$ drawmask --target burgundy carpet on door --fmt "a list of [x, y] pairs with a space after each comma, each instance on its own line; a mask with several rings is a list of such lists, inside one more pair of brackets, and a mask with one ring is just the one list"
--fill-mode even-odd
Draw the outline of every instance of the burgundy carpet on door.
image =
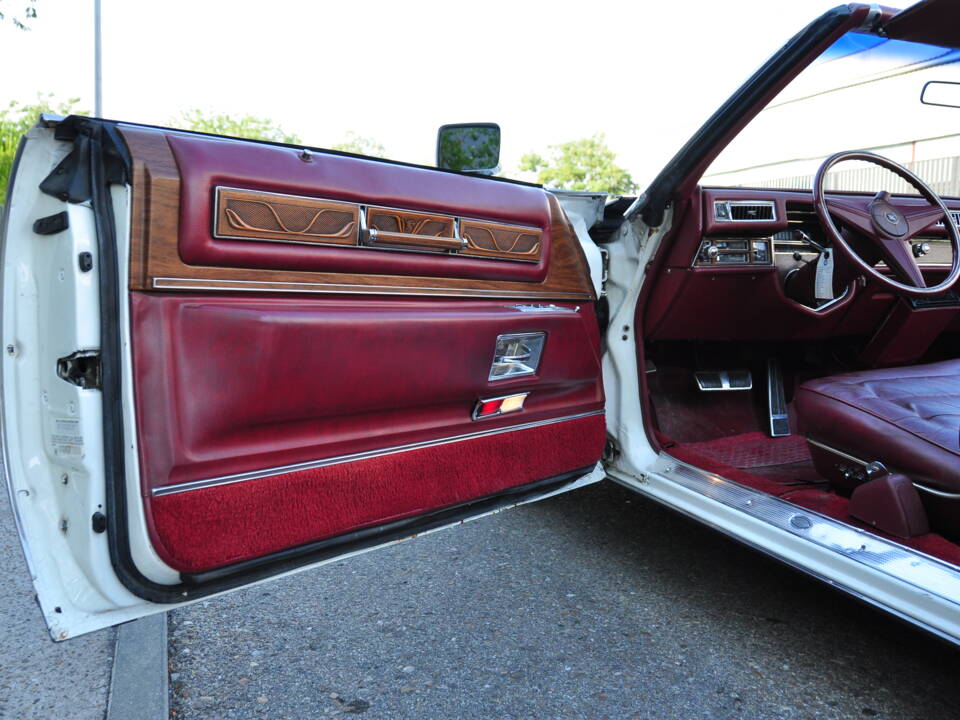
[[602, 414], [564, 422], [330, 466], [287, 473], [237, 483], [150, 498], [148, 518], [152, 519], [156, 551], [171, 567], [184, 572], [200, 572], [296, 546], [469, 501], [549, 477], [591, 466], [600, 459], [605, 440], [605, 420]]

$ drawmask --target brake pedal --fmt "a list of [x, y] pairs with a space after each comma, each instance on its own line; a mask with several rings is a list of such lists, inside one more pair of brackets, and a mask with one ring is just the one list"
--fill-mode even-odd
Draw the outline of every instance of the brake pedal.
[[725, 370], [723, 371], [698, 371], [694, 373], [697, 384], [700, 391], [735, 391], [752, 389], [752, 376], [749, 370]]
[[776, 359], [769, 359], [767, 365], [768, 405], [769, 425], [769, 436], [774, 437], [782, 437], [790, 435], [789, 418], [786, 404], [782, 372], [779, 363]]

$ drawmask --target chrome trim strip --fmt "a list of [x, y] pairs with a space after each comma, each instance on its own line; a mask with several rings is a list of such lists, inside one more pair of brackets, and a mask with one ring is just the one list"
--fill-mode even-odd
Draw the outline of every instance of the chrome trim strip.
[[743, 486], [735, 482], [684, 463], [663, 452], [653, 471], [679, 485], [822, 547], [828, 549], [930, 594], [956, 604], [960, 598], [960, 569], [938, 559], [790, 502]]
[[556, 305], [552, 304], [540, 304], [536, 305], [530, 304], [520, 304], [508, 305], [509, 308], [520, 312], [529, 313], [564, 313], [575, 314], [580, 311], [580, 307], [570, 308]]
[[809, 437], [806, 437], [807, 442], [815, 446], [839, 456], [847, 460], [865, 467], [870, 463], [868, 462], [813, 439]]
[[428, 295], [460, 297], [532, 298], [556, 300], [592, 300], [590, 296], [584, 293], [564, 293], [514, 290], [495, 290], [468, 288], [452, 288], [409, 286], [369, 285], [329, 283], [305, 283], [282, 281], [211, 279], [207, 280], [190, 278], [166, 277], [155, 277], [152, 285], [154, 289], [169, 289], [248, 292], [282, 292], [344, 294], [379, 294]]
[[955, 500], [960, 500], [960, 493], [953, 493], [935, 489], [916, 482], [912, 482], [913, 486], [919, 490], [939, 497]]
[[333, 457], [300, 463], [175, 484], [161, 486], [153, 489], [150, 494], [155, 497], [257, 479], [270, 476], [346, 463], [463, 441], [510, 432], [534, 428], [604, 414], [603, 409], [588, 412], [505, 427], [473, 432], [460, 435]]

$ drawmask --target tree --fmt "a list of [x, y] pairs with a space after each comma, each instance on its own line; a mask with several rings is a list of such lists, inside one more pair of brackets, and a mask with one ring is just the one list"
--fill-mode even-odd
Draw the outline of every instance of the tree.
[[604, 192], [615, 195], [635, 193], [638, 188], [629, 173], [615, 162], [616, 154], [607, 147], [604, 134], [596, 134], [590, 137], [550, 146], [550, 156], [546, 159], [536, 153], [528, 153], [521, 157], [519, 170], [538, 173], [538, 182], [546, 186], [569, 190]]
[[[9, 18], [17, 29], [26, 30], [31, 29], [26, 25], [25, 21], [35, 19], [37, 15], [35, 7], [36, 0], [20, 0], [20, 2], [26, 2], [21, 16], [13, 15]], [[8, 5], [2, 0], [0, 0], [0, 21], [6, 20], [8, 13], [3, 10]]]
[[374, 139], [369, 137], [361, 136], [349, 130], [346, 137], [342, 142], [332, 145], [330, 149], [345, 152], [368, 156], [381, 158], [385, 157], [385, 149], [383, 145]]
[[23, 104], [13, 101], [4, 109], [0, 111], [0, 203], [5, 202], [7, 186], [20, 138], [36, 123], [39, 116], [43, 113], [66, 115], [77, 112], [74, 108], [79, 99], [74, 98], [61, 103], [54, 103], [52, 93], [45, 96], [39, 95], [35, 104]]
[[171, 120], [171, 124], [175, 127], [214, 134], [292, 144], [300, 144], [300, 138], [295, 134], [285, 132], [270, 119], [251, 115], [234, 116], [223, 113], [215, 114], [207, 114], [199, 109], [192, 109]]

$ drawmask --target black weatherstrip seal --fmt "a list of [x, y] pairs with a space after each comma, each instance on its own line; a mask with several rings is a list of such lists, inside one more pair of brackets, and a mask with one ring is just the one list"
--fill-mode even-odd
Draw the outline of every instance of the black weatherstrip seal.
[[762, 66], [705, 122], [660, 172], [642, 195], [642, 201], [634, 212], [641, 212], [644, 223], [651, 227], [657, 227], [662, 223], [665, 209], [679, 188], [716, 147], [730, 130], [740, 123], [745, 113], [757, 105], [766, 93], [780, 84], [788, 75], [796, 70], [797, 64], [814, 49], [849, 22], [855, 11], [864, 6], [841, 5], [826, 12], [797, 34]]
[[112, 566], [117, 577], [132, 594], [155, 604], [179, 603], [218, 593], [345, 554], [361, 551], [469, 519], [476, 515], [501, 509], [570, 485], [594, 468], [587, 467], [411, 518], [324, 539], [202, 573], [181, 574], [181, 583], [173, 585], [158, 584], [143, 575], [135, 565], [130, 549], [123, 426], [119, 278], [115, 221], [109, 186], [130, 182], [130, 157], [114, 123], [73, 115], [60, 122], [56, 130], [56, 139], [74, 143], [74, 149], [40, 185], [43, 191], [70, 203], [90, 201], [94, 210], [100, 268], [100, 312], [107, 535]]

